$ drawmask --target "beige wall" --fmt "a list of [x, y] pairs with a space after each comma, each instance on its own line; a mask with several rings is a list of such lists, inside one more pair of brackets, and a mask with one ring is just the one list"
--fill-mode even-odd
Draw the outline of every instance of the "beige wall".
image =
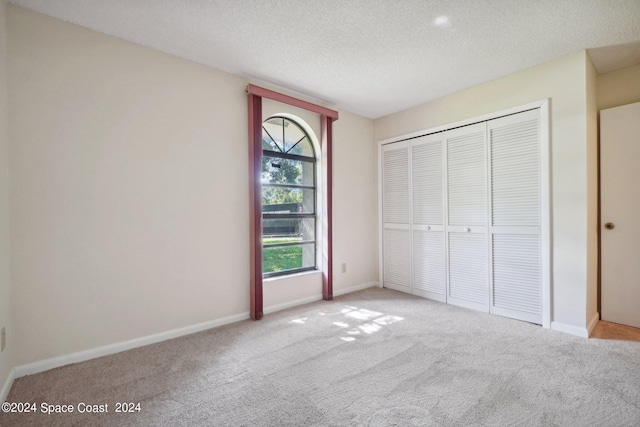
[[[338, 293], [351, 286], [377, 281], [378, 268], [377, 259], [378, 248], [377, 243], [377, 148], [374, 142], [372, 121], [350, 113], [341, 112], [340, 119], [334, 125], [334, 184], [333, 188], [334, 234], [334, 291]], [[341, 263], [346, 263], [346, 273], [342, 273]]]
[[588, 55], [585, 57], [586, 79], [586, 98], [587, 172], [587, 240], [588, 244], [587, 253], [588, 268], [587, 273], [587, 309], [586, 318], [587, 326], [591, 322], [598, 319], [598, 233], [599, 226], [598, 217], [598, 193], [599, 189], [598, 170], [598, 124], [597, 73]]
[[551, 99], [552, 211], [552, 248], [553, 254], [552, 277], [552, 320], [580, 328], [586, 328], [587, 305], [588, 235], [587, 213], [589, 208], [588, 199], [587, 174], [592, 166], [588, 164], [587, 125], [586, 74], [585, 70], [586, 52], [579, 53], [492, 81], [374, 121], [375, 140], [381, 140], [502, 110], [547, 98]]
[[[14, 242], [11, 253], [14, 288], [15, 336], [18, 341], [16, 363], [23, 364], [242, 313], [249, 311], [248, 184], [246, 96], [243, 79], [15, 7], [9, 7], [10, 159], [14, 176], [11, 183], [11, 224]], [[343, 112], [335, 127], [335, 262], [364, 254], [347, 274], [336, 279], [336, 289], [344, 289], [375, 280], [376, 257], [365, 258], [376, 246], [374, 209], [376, 205], [373, 130], [373, 122]], [[281, 304], [318, 295], [321, 290], [294, 282], [290, 291], [277, 290], [269, 303]], [[341, 158], [358, 152], [359, 158]]]
[[610, 108], [637, 102], [640, 102], [640, 64], [611, 72], [598, 76], [597, 81], [597, 94], [598, 110]]
[[5, 327], [7, 335], [7, 347], [0, 355], [0, 390], [2, 389], [12, 367], [12, 361], [10, 356], [14, 347], [13, 332], [11, 326], [10, 283], [9, 258], [9, 198], [8, 194], [9, 188], [8, 181], [9, 177], [8, 168], [7, 95], [7, 53], [6, 44], [7, 36], [6, 13], [7, 6], [4, 0], [0, 0], [0, 328]]

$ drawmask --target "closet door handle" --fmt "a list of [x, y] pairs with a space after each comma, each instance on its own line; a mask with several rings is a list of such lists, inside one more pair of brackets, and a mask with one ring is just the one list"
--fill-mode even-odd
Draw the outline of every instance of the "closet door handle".
[[471, 230], [471, 229], [467, 227], [465, 228], [464, 229], [465, 232], [470, 232]]

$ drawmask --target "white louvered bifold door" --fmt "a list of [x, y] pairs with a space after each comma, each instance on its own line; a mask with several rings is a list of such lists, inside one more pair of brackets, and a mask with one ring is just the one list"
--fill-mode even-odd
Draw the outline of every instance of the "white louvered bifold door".
[[425, 297], [446, 303], [446, 272], [445, 257], [443, 184], [443, 133], [422, 136], [412, 141], [411, 150], [412, 207], [413, 283], [413, 293]]
[[382, 146], [382, 175], [383, 259], [383, 286], [389, 288], [411, 293], [411, 241], [410, 220], [411, 216], [410, 203], [410, 197], [409, 142], [404, 142]]
[[488, 122], [490, 161], [490, 188], [491, 200], [490, 209], [491, 223], [490, 227], [491, 279], [491, 313], [502, 315], [539, 324], [542, 324], [542, 266], [541, 213], [541, 149], [538, 110], [533, 110], [497, 119]]
[[487, 226], [487, 204], [486, 123], [480, 123], [444, 132], [446, 139], [446, 197], [448, 268], [447, 276], [448, 282], [447, 303], [489, 312], [489, 290]]

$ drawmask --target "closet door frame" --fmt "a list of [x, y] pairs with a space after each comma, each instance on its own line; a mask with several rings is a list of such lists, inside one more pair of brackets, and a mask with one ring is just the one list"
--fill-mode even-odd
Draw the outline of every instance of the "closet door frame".
[[384, 272], [383, 267], [383, 227], [382, 208], [383, 204], [382, 197], [382, 150], [383, 146], [459, 127], [486, 121], [534, 109], [539, 109], [541, 173], [540, 179], [541, 209], [541, 235], [542, 253], [541, 257], [542, 279], [542, 327], [550, 328], [552, 320], [551, 298], [553, 285], [551, 271], [553, 267], [552, 263], [551, 210], [550, 171], [550, 144], [551, 140], [550, 125], [550, 99], [544, 99], [538, 101], [463, 120], [402, 135], [378, 141], [378, 227], [379, 237], [378, 242], [379, 264], [379, 287], [383, 287]]

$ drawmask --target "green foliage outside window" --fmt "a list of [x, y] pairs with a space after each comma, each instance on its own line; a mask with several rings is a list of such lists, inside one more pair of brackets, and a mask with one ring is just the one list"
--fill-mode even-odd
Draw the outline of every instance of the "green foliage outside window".
[[[276, 159], [264, 156], [262, 160], [262, 179], [263, 183], [278, 184], [297, 184], [301, 179], [302, 170], [300, 162], [281, 158]], [[303, 194], [301, 190], [293, 188], [263, 187], [262, 200], [262, 205], [271, 205], [293, 203], [303, 203]]]

